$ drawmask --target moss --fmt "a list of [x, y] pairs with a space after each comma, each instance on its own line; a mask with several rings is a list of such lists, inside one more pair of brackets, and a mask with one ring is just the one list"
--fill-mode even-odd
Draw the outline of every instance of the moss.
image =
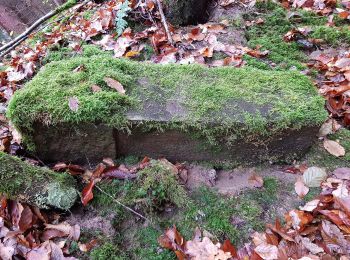
[[140, 259], [161, 260], [175, 260], [176, 258], [173, 253], [167, 250], [161, 248], [158, 243], [158, 238], [162, 233], [151, 227], [139, 227], [134, 237], [133, 241], [134, 241], [133, 245], [129, 248], [128, 253], [131, 257], [131, 259]]
[[[170, 204], [179, 208], [186, 208], [189, 198], [184, 188], [178, 182], [172, 168], [173, 166], [169, 163], [165, 161], [158, 161], [152, 160], [150, 166], [145, 169], [138, 172], [136, 181], [120, 181], [116, 180], [112, 182], [98, 184], [102, 189], [109, 194], [115, 194], [118, 199], [123, 203], [130, 206], [135, 205], [143, 211], [151, 215], [157, 212], [162, 212], [165, 206]], [[101, 206], [107, 206], [111, 207], [112, 200], [107, 196], [105, 194], [97, 193], [93, 202], [96, 207]], [[116, 205], [111, 208], [122, 215], [125, 215], [120, 211], [125, 210]], [[124, 216], [119, 216], [121, 222]]]
[[50, 206], [66, 210], [72, 206], [77, 197], [77, 193], [74, 187], [75, 183], [74, 179], [70, 175], [63, 173], [56, 173], [46, 168], [36, 167], [22, 161], [18, 158], [0, 152], [0, 179], [1, 183], [0, 188], [0, 193], [6, 194], [10, 198], [16, 198], [43, 208]]
[[77, 0], [67, 0], [63, 5], [59, 6], [56, 10], [58, 13], [68, 9], [72, 7], [76, 4], [77, 4]]
[[98, 247], [97, 247], [91, 251], [90, 256], [92, 260], [107, 260], [105, 259], [112, 260], [122, 260], [127, 259], [129, 258], [125, 258], [118, 249], [117, 246], [111, 243], [107, 242], [102, 245]]
[[188, 238], [191, 238], [194, 230], [198, 225], [203, 230], [208, 231], [220, 240], [229, 239], [236, 245], [244, 243], [249, 237], [253, 230], [258, 231], [263, 231], [265, 224], [265, 217], [271, 220], [275, 216], [275, 212], [268, 212], [264, 210], [277, 201], [279, 185], [276, 179], [272, 178], [264, 178], [264, 188], [250, 190], [243, 193], [236, 197], [227, 197], [220, 195], [212, 189], [202, 187], [193, 193], [191, 197], [193, 202], [189, 204], [190, 208], [182, 212], [180, 218], [174, 217], [177, 228]]
[[189, 199], [184, 189], [178, 182], [174, 173], [173, 165], [168, 162], [164, 161], [151, 161], [151, 166], [143, 170], [138, 173], [138, 178], [137, 182], [139, 187], [136, 193], [137, 200], [142, 200], [146, 207], [150, 209], [158, 209], [162, 207], [167, 203], [173, 204], [180, 208], [184, 208], [187, 204]]
[[[262, 13], [258, 16], [264, 20], [264, 24], [261, 24], [249, 27], [247, 31], [248, 44], [251, 48], [255, 48], [257, 46], [261, 46], [262, 50], [269, 50], [270, 52], [267, 59], [277, 64], [276, 69], [280, 69], [284, 70], [293, 67], [300, 69], [306, 69], [306, 65], [301, 64], [307, 60], [306, 55], [301, 51], [295, 42], [288, 43], [283, 40], [283, 36], [293, 27], [291, 23], [287, 18], [287, 11], [277, 4], [267, 0], [266, 2], [257, 4], [258, 11]], [[246, 15], [245, 19], [251, 20], [259, 18], [251, 15]]]
[[324, 40], [325, 42], [326, 43], [337, 46], [343, 43], [350, 44], [350, 32], [348, 28], [348, 26], [340, 27], [317, 26], [315, 26], [311, 28], [313, 30], [311, 34], [310, 35], [311, 38], [320, 39]]
[[[113, 59], [106, 54], [93, 56], [99, 49], [87, 48], [83, 53], [90, 58], [80, 57], [50, 63], [29, 82], [24, 89], [16, 92], [9, 105], [7, 114], [16, 127], [29, 137], [35, 121], [50, 125], [65, 123], [76, 125], [86, 122], [97, 122], [109, 125], [119, 129], [128, 129], [129, 123], [125, 115], [127, 111], [135, 109], [142, 114], [147, 114], [147, 109], [142, 105], [152, 99], [162, 109], [169, 100], [177, 100], [189, 112], [184, 116], [170, 118], [168, 122], [156, 122], [151, 120], [141, 126], [146, 130], [177, 129], [199, 133], [210, 143], [214, 143], [224, 135], [233, 138], [250, 135], [272, 134], [289, 127], [296, 129], [306, 125], [318, 125], [324, 120], [326, 113], [323, 108], [323, 98], [318, 95], [308, 78], [295, 71], [284, 72], [259, 70], [248, 67], [239, 69], [227, 67], [209, 69], [198, 65], [164, 65], [144, 64], [121, 59]], [[127, 95], [123, 96], [116, 91], [108, 87], [104, 81], [105, 76], [116, 79], [125, 87]], [[72, 96], [79, 100], [79, 109], [75, 112], [69, 109], [68, 101]], [[99, 85], [104, 90], [94, 93], [90, 90], [93, 84]], [[85, 68], [77, 73], [73, 70], [81, 65]], [[263, 116], [258, 109], [265, 110], [267, 106], [269, 111]]]

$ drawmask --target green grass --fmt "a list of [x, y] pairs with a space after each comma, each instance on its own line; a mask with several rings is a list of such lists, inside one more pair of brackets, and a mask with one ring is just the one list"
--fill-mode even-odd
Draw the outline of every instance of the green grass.
[[[308, 78], [295, 71], [273, 71], [259, 70], [251, 67], [241, 68], [224, 67], [220, 68], [208, 68], [198, 65], [160, 65], [139, 63], [128, 60], [111, 58], [108, 53], [104, 53], [95, 48], [85, 48], [84, 57], [77, 57], [51, 63], [47, 65], [21, 90], [16, 92], [9, 105], [7, 114], [16, 127], [20, 129], [29, 142], [33, 124], [39, 122], [50, 125], [66, 123], [76, 126], [85, 122], [97, 122], [109, 125], [119, 129], [128, 129], [129, 125], [125, 115], [128, 110], [137, 109], [141, 112], [148, 112], [142, 105], [147, 100], [152, 100], [164, 108], [169, 100], [181, 98], [180, 102], [189, 113], [183, 118], [174, 117], [167, 123], [149, 122], [141, 126], [146, 130], [154, 129], [163, 130], [167, 128], [200, 133], [200, 138], [212, 143], [226, 135], [230, 141], [240, 136], [271, 134], [286, 128], [299, 128], [306, 125], [318, 125], [324, 120], [326, 113], [323, 108], [323, 98], [319, 96]], [[104, 77], [116, 78], [125, 88], [128, 95], [123, 96], [106, 85]], [[75, 112], [68, 107], [68, 100], [73, 97], [79, 100], [79, 110]], [[99, 85], [103, 91], [94, 93], [90, 90], [93, 84]], [[267, 115], [262, 115], [258, 109], [269, 107]], [[73, 72], [80, 65], [84, 67], [83, 71]], [[51, 56], [51, 60], [61, 58], [62, 52], [55, 57]], [[241, 121], [244, 126], [236, 127]], [[246, 106], [255, 108], [246, 110]], [[217, 124], [213, 126], [213, 118]]]

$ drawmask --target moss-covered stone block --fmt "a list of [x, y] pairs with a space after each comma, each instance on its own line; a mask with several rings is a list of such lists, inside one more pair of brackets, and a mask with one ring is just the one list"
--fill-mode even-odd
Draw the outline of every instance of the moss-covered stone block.
[[0, 152], [0, 194], [5, 194], [8, 198], [17, 199], [42, 208], [54, 207], [59, 209], [68, 210], [74, 203], [77, 197], [77, 192], [75, 188], [75, 182], [72, 176], [64, 173], [56, 173], [46, 168], [36, 167], [25, 162], [16, 157]]
[[[21, 90], [16, 92], [9, 105], [7, 115], [24, 136], [26, 144], [36, 150], [41, 158], [48, 161], [97, 161], [106, 156], [113, 157], [128, 155], [159, 157], [164, 156], [171, 160], [230, 160], [242, 162], [274, 161], [292, 159], [304, 153], [311, 145], [320, 125], [326, 117], [323, 100], [307, 77], [296, 71], [268, 71], [255, 69], [250, 67], [242, 68], [225, 67], [219, 68], [208, 68], [198, 65], [160, 65], [134, 62], [121, 59], [114, 59], [106, 55], [96, 55], [88, 57], [78, 57], [48, 64]], [[104, 80], [107, 76], [120, 82], [126, 90], [126, 95], [122, 95], [108, 86]], [[69, 101], [73, 97], [79, 102], [76, 111], [69, 109]], [[92, 91], [92, 85], [98, 85], [103, 90], [96, 92]]]

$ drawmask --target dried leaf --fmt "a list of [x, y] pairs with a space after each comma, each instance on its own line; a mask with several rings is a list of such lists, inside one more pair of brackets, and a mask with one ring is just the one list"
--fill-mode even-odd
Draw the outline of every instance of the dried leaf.
[[337, 157], [340, 157], [345, 155], [345, 151], [344, 147], [341, 146], [338, 142], [331, 140], [324, 140], [324, 148], [331, 154]]
[[263, 259], [267, 260], [271, 260], [278, 259], [278, 249], [275, 245], [271, 245], [266, 243], [262, 243], [253, 250]]
[[298, 178], [298, 179], [295, 184], [295, 190], [297, 194], [300, 198], [303, 198], [309, 191], [309, 187], [306, 186], [302, 179], [303, 178]]
[[255, 187], [259, 188], [263, 187], [264, 183], [263, 178], [254, 173], [248, 180], [251, 185]]
[[70, 110], [74, 111], [72, 112], [77, 112], [79, 108], [79, 101], [77, 97], [70, 97], [68, 101], [68, 103]]
[[115, 80], [111, 78], [106, 77], [105, 79], [104, 77], [104, 80], [108, 86], [114, 89], [120, 93], [120, 94], [125, 95], [125, 91], [126, 92], [123, 86], [122, 85], [122, 84]]
[[305, 204], [304, 206], [300, 206], [299, 208], [304, 211], [311, 212], [315, 209], [316, 209], [320, 201], [319, 199], [315, 199], [315, 200], [310, 201]]
[[86, 206], [90, 200], [91, 201], [93, 198], [93, 188], [95, 184], [94, 180], [91, 180], [87, 186], [86, 185], [82, 192], [82, 196], [81, 200], [83, 205]]
[[303, 181], [307, 187], [319, 187], [322, 181], [323, 181], [327, 178], [327, 174], [322, 168], [316, 167], [310, 167], [304, 172], [303, 177]]

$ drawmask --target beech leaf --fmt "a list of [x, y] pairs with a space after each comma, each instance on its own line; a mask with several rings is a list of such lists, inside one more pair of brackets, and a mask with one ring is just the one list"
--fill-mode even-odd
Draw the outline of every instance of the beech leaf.
[[337, 157], [340, 157], [345, 155], [345, 151], [344, 147], [339, 144], [338, 142], [331, 140], [324, 140], [324, 148], [331, 154]]
[[309, 187], [319, 187], [322, 181], [323, 182], [327, 177], [327, 173], [322, 168], [316, 167], [310, 167], [304, 172], [303, 177], [303, 182]]
[[122, 84], [116, 80], [115, 80], [111, 78], [106, 77], [105, 79], [104, 77], [104, 80], [108, 86], [114, 89], [120, 93], [120, 94], [125, 95], [125, 91], [126, 92]]

